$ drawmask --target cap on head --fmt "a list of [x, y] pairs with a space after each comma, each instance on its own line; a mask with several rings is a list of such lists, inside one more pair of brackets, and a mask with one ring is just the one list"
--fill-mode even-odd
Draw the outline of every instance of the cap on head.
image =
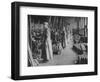
[[48, 25], [48, 22], [44, 22], [45, 25]]

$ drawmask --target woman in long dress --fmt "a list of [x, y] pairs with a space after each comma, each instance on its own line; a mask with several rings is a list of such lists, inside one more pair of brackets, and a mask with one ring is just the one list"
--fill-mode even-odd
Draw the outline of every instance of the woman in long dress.
[[48, 28], [48, 24], [49, 23], [45, 22], [44, 25], [47, 30], [47, 34], [46, 47], [47, 60], [52, 60], [53, 58], [53, 52], [52, 47], [51, 34], [49, 26]]
[[64, 26], [63, 30], [65, 34], [64, 36], [65, 38], [65, 45], [67, 48], [68, 43], [67, 39], [67, 35], [65, 27]]

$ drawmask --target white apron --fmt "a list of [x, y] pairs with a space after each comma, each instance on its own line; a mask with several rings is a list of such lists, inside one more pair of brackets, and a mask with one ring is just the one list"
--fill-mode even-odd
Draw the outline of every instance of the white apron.
[[46, 48], [47, 58], [48, 60], [52, 60], [53, 59], [53, 55], [52, 44], [51, 38], [50, 29], [48, 27], [47, 31], [47, 35]]

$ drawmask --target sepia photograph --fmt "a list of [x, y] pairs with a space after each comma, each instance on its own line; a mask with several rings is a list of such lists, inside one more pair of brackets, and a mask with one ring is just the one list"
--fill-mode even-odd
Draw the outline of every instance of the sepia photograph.
[[27, 15], [28, 22], [28, 26], [27, 31], [28, 29], [27, 40], [27, 50], [28, 60], [27, 58], [28, 63], [27, 67], [38, 66], [47, 66], [64, 65], [77, 65], [88, 64], [88, 17], [80, 17], [62, 16], [55, 16], [37, 15]]

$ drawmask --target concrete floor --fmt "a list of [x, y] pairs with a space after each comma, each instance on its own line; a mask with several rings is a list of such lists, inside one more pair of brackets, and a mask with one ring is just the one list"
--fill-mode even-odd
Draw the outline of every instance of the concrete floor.
[[62, 54], [58, 55], [54, 55], [54, 56], [53, 60], [49, 60], [48, 62], [44, 63], [40, 63], [39, 66], [46, 66], [59, 65], [73, 65], [74, 64], [76, 59], [77, 59], [77, 55], [76, 54], [70, 47], [66, 47], [63, 51], [62, 49]]

